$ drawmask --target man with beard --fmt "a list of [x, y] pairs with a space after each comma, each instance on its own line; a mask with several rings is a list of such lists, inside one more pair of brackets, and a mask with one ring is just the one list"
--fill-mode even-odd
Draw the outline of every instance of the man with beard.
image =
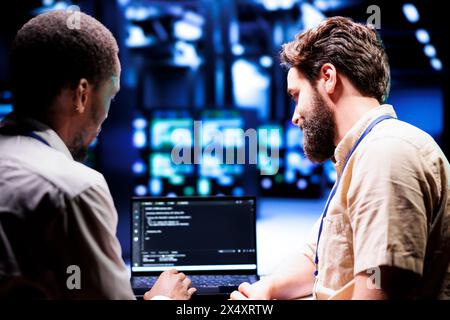
[[297, 104], [291, 121], [303, 131], [303, 143], [306, 156], [311, 160], [320, 163], [328, 159], [333, 160], [337, 174], [337, 181], [330, 194], [322, 214], [312, 231], [310, 239], [299, 254], [279, 267], [275, 272], [252, 285], [244, 283], [231, 295], [231, 299], [292, 299], [313, 294], [316, 299], [333, 299], [450, 298], [450, 165], [436, 142], [427, 134], [419, 129], [397, 119], [393, 107], [384, 103], [388, 95], [390, 78], [388, 60], [380, 40], [375, 30], [342, 17], [325, 19], [318, 27], [298, 35], [295, 40], [282, 46], [281, 60], [288, 68], [288, 92]]
[[[55, 11], [42, 14], [30, 20], [17, 33], [11, 52], [11, 72], [14, 101], [14, 111], [0, 124], [0, 297], [24, 299], [134, 299], [128, 272], [122, 259], [120, 244], [116, 237], [117, 215], [109, 189], [102, 175], [80, 163], [86, 156], [88, 147], [98, 134], [101, 126], [108, 114], [111, 101], [119, 90], [121, 69], [117, 44], [111, 32], [95, 19], [79, 12], [80, 28], [68, 28], [69, 12]], [[163, 296], [175, 299], [189, 299], [196, 289], [190, 287], [190, 279], [173, 269], [163, 273], [151, 290], [145, 294], [144, 299]]]

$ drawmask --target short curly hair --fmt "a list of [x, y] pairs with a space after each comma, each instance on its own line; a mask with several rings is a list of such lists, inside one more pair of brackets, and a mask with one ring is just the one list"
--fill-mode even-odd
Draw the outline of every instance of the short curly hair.
[[92, 82], [95, 88], [113, 74], [119, 49], [115, 38], [107, 28], [94, 18], [79, 11], [79, 28], [69, 28], [68, 21], [74, 13], [67, 11], [51, 11], [37, 16], [26, 23], [18, 32], [14, 40], [10, 54], [11, 68], [11, 79], [15, 113], [36, 116], [45, 113], [61, 90], [68, 87], [75, 88], [80, 79], [84, 78]]
[[325, 63], [332, 63], [338, 71], [342, 72], [361, 93], [367, 96], [375, 98], [381, 103], [385, 102], [389, 94], [390, 78], [389, 62], [381, 40], [374, 27], [353, 22], [351, 19], [337, 16], [329, 18], [321, 22], [316, 28], [310, 29], [297, 35], [294, 41], [283, 45], [280, 57], [282, 64], [288, 68], [295, 67], [304, 73], [311, 83], [315, 83], [321, 68]]

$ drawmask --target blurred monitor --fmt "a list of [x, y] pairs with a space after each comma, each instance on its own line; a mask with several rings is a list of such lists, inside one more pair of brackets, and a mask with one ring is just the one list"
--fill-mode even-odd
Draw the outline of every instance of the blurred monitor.
[[[282, 150], [284, 147], [284, 131], [281, 125], [270, 124], [266, 124], [258, 127], [258, 168], [262, 171], [268, 173], [272, 172], [274, 173], [278, 172], [283, 163], [282, 158]], [[276, 152], [273, 155], [272, 152]]]
[[152, 118], [150, 128], [150, 147], [156, 150], [167, 149], [171, 149], [175, 146], [188, 147], [192, 147], [193, 143], [193, 120], [187, 112], [168, 111], [155, 112]]
[[[137, 162], [137, 173], [143, 170], [147, 172], [147, 183], [143, 183], [144, 175], [140, 173], [138, 178], [140, 189], [134, 192], [138, 195], [162, 195], [166, 196], [187, 195], [193, 195], [196, 193], [195, 178], [195, 168], [192, 155], [193, 147], [193, 128], [194, 120], [189, 112], [182, 110], [175, 110], [154, 110], [140, 121], [139, 130], [146, 130], [148, 122], [149, 141], [148, 145], [141, 149], [141, 162]], [[175, 147], [180, 148], [177, 156], [183, 156], [182, 159], [172, 159], [172, 153]], [[145, 161], [143, 159], [148, 159], [148, 169]]]
[[175, 119], [171, 120], [167, 119], [157, 119], [152, 121], [151, 130], [151, 147], [155, 149], [162, 149], [171, 148], [177, 145], [190, 147], [192, 145], [192, 129], [193, 123], [192, 119]]
[[239, 165], [237, 156], [238, 152], [245, 152], [245, 142], [244, 121], [238, 112], [222, 110], [208, 110], [203, 112], [201, 116], [202, 144], [203, 149], [202, 162], [200, 168], [200, 176], [214, 178], [218, 179], [218, 183], [225, 186], [233, 183], [233, 178], [228, 176], [235, 176], [243, 174], [243, 163]]
[[1, 89], [0, 92], [0, 121], [8, 114], [13, 111], [12, 102], [12, 95], [11, 91], [3, 89]]
[[261, 146], [269, 148], [284, 148], [284, 137], [283, 133], [284, 131], [282, 125], [267, 124], [269, 125], [263, 125], [258, 128], [258, 142]]
[[245, 156], [241, 162], [238, 154], [245, 155], [246, 149], [246, 145], [244, 125], [244, 120], [239, 112], [235, 110], [206, 110], [201, 113], [202, 147], [202, 161], [199, 167], [199, 178], [197, 191], [199, 195], [214, 195], [218, 194], [235, 195], [242, 195], [243, 191], [242, 180], [246, 163]]
[[303, 176], [308, 176], [312, 174], [314, 170], [318, 165], [318, 164], [312, 162], [306, 157], [302, 151], [296, 150], [290, 150], [286, 152], [285, 160], [286, 164], [285, 168], [287, 172], [288, 171], [299, 172]]
[[243, 119], [235, 113], [209, 112], [204, 116], [202, 118], [202, 143], [203, 147], [217, 143], [223, 146], [223, 147], [238, 148], [244, 147], [244, 126]]
[[331, 160], [327, 160], [323, 165], [326, 181], [329, 186], [334, 184], [336, 182], [337, 176], [335, 168], [333, 163]]
[[303, 145], [302, 141], [303, 137], [303, 133], [300, 129], [299, 127], [295, 126], [289, 121], [286, 126], [286, 148], [289, 149], [295, 149], [298, 151], [302, 151], [303, 149]]
[[1, 103], [0, 101], [0, 121], [8, 114], [11, 112], [12, 112], [12, 105], [7, 103]]
[[193, 164], [175, 164], [172, 160], [170, 151], [166, 153], [162, 152], [155, 152], [150, 154], [150, 161], [149, 165], [150, 171], [150, 176], [155, 177], [168, 178], [172, 184], [180, 184], [184, 183], [184, 176], [193, 174]]

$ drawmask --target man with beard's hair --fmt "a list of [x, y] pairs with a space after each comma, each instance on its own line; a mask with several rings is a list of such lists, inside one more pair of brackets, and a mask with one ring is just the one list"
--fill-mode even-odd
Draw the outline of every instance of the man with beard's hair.
[[[111, 101], [119, 90], [121, 69], [116, 41], [110, 31], [94, 18], [79, 12], [80, 29], [69, 29], [67, 22], [72, 13], [63, 11], [52, 11], [33, 18], [18, 31], [11, 52], [11, 74], [14, 99], [13, 112], [0, 123], [0, 298], [35, 299], [134, 299], [128, 272], [121, 256], [120, 244], [116, 237], [117, 213], [105, 179], [101, 174], [76, 161], [82, 161], [86, 156], [88, 147], [98, 134], [101, 126], [108, 115]], [[163, 272], [152, 288], [144, 296], [144, 300], [161, 296], [176, 299], [189, 299], [196, 289], [190, 288], [191, 280], [174, 269]], [[78, 276], [79, 285], [69, 286], [71, 276]]]
[[297, 105], [291, 121], [303, 131], [303, 145], [306, 156], [318, 164], [331, 158], [336, 168], [337, 180], [323, 211], [302, 251], [283, 264], [272, 274], [253, 284], [244, 283], [231, 295], [231, 299], [293, 299], [313, 294], [316, 299], [389, 299], [393, 298], [450, 299], [450, 165], [440, 148], [428, 134], [413, 126], [397, 119], [393, 106], [384, 103], [388, 95], [390, 78], [388, 60], [379, 37], [372, 26], [364, 26], [342, 17], [334, 17], [326, 20], [317, 27], [299, 34], [294, 41], [284, 45], [281, 54], [282, 63], [288, 67], [288, 92]]

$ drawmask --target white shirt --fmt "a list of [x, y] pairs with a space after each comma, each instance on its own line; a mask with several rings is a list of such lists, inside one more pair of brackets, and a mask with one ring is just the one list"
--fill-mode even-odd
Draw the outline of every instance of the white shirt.
[[[116, 233], [118, 218], [109, 189], [103, 176], [98, 172], [80, 163], [74, 161], [67, 147], [55, 131], [43, 124], [27, 118], [26, 125], [47, 142], [50, 146], [35, 138], [24, 135], [0, 135], [0, 285], [13, 276], [25, 279], [45, 292], [51, 298], [80, 299], [134, 299], [129, 279], [129, 274], [121, 257], [121, 249]], [[81, 289], [68, 289], [67, 282], [74, 284], [73, 272], [66, 273], [71, 264], [79, 267]], [[14, 119], [6, 119], [0, 127], [14, 124]]]

